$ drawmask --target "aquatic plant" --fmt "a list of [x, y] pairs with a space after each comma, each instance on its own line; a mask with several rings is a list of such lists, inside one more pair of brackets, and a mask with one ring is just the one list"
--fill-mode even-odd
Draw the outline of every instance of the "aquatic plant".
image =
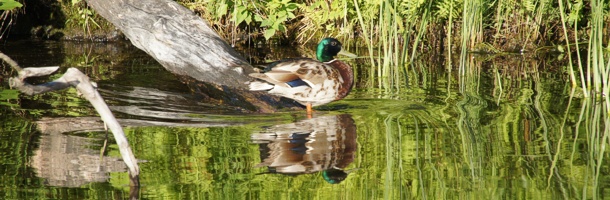
[[9, 28], [13, 22], [13, 18], [15, 14], [15, 12], [19, 12], [17, 8], [21, 8], [23, 5], [20, 3], [14, 0], [1, 0], [0, 3], [0, 11], [3, 11], [0, 15], [0, 39], [4, 38], [3, 37], [9, 29]]
[[19, 8], [23, 6], [22, 4], [14, 0], [4, 0], [0, 1], [0, 10], [4, 11], [11, 10], [17, 8]]
[[95, 13], [92, 9], [85, 5], [85, 3], [81, 0], [72, 0], [71, 3], [71, 7], [76, 10], [72, 18], [68, 19], [69, 20], [65, 23], [71, 24], [69, 23], [74, 23], [78, 25], [82, 29], [84, 36], [85, 34], [91, 36], [92, 34], [91, 30], [94, 28], [101, 28], [99, 24], [96, 22], [95, 17]]

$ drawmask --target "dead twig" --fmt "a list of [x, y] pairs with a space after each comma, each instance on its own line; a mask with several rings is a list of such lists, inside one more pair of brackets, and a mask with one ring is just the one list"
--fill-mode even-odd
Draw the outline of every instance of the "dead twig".
[[122, 128], [107, 105], [102, 97], [98, 92], [96, 88], [95, 83], [91, 82], [88, 76], [84, 74], [76, 68], [70, 68], [59, 78], [50, 82], [38, 85], [32, 85], [24, 81], [26, 78], [31, 77], [45, 76], [51, 74], [60, 68], [58, 66], [30, 68], [22, 68], [11, 58], [0, 52], [0, 58], [6, 62], [18, 72], [18, 76], [9, 79], [10, 86], [17, 89], [23, 93], [29, 95], [39, 94], [53, 91], [62, 90], [71, 87], [76, 88], [79, 93], [90, 102], [99, 114], [101, 118], [112, 132], [117, 143], [122, 157], [129, 170], [129, 172], [132, 186], [139, 186], [139, 167], [135, 158], [131, 150]]

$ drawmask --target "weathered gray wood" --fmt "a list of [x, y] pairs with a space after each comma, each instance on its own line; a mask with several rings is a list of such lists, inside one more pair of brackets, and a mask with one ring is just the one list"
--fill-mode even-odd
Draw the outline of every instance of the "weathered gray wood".
[[171, 72], [179, 75], [182, 80], [196, 93], [205, 97], [209, 100], [242, 108], [248, 111], [267, 112], [273, 112], [279, 108], [299, 108], [298, 103], [261, 92], [249, 92], [244, 83], [252, 79], [246, 75], [254, 72], [253, 68], [230, 46], [201, 18], [186, 8], [171, 0], [86, 0], [89, 6], [123, 32], [135, 46], [141, 49], [153, 57], [162, 65]]
[[230, 46], [201, 18], [183, 6], [171, 0], [87, 0], [88, 5], [94, 9], [97, 13], [112, 23], [125, 34], [134, 45], [143, 50], [153, 57], [168, 70], [176, 74], [189, 76], [199, 81], [241, 89], [245, 88], [244, 82], [251, 79], [246, 75], [254, 72], [252, 67]]

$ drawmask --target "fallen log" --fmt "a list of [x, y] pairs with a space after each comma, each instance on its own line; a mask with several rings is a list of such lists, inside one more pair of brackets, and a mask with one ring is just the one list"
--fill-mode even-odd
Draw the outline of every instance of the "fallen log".
[[264, 93], [248, 91], [244, 83], [253, 80], [247, 75], [254, 72], [253, 67], [247, 62], [208, 25], [209, 24], [190, 10], [171, 0], [86, 0], [87, 4], [101, 16], [116, 26], [131, 42], [135, 46], [150, 55], [169, 71], [180, 76], [183, 81], [195, 92], [198, 92], [208, 100], [218, 101], [242, 108], [247, 111], [273, 112], [279, 108], [302, 108], [299, 104], [291, 100], [287, 100]]

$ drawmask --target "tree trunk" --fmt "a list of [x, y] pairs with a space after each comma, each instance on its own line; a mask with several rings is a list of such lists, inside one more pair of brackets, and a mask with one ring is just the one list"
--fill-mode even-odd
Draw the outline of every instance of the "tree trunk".
[[175, 74], [189, 76], [200, 81], [242, 89], [247, 86], [243, 83], [250, 80], [247, 74], [254, 72], [251, 66], [230, 46], [201, 18], [183, 6], [171, 0], [87, 0], [88, 5], [94, 9], [97, 13], [112, 23], [126, 35], [133, 44], [153, 57], [167, 69]]
[[[267, 112], [272, 112], [279, 107], [288, 108], [294, 108], [299, 106], [293, 101], [281, 101], [279, 97], [269, 95], [265, 93], [251, 92], [246, 89], [246, 82], [252, 79], [247, 75], [254, 72], [253, 68], [201, 18], [183, 6], [171, 0], [86, 0], [88, 5], [123, 32], [135, 46], [145, 51], [172, 73], [180, 75], [194, 92], [200, 92], [207, 99], [211, 98], [219, 102], [226, 103], [252, 111]], [[184, 79], [185, 76], [193, 79]]]

